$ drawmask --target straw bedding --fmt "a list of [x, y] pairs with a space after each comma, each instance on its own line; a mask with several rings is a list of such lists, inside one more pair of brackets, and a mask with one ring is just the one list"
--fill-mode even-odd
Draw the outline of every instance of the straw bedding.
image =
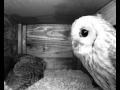
[[[92, 82], [88, 75], [87, 75], [81, 71], [79, 70], [45, 70], [44, 74], [44, 78], [43, 78], [27, 88], [26, 90], [101, 90], [98, 88], [94, 88], [92, 84]], [[5, 89], [6, 85], [5, 87], [5, 82], [4, 84], [4, 90], [13, 90], [11, 89]], [[23, 90], [25, 89], [20, 89]]]

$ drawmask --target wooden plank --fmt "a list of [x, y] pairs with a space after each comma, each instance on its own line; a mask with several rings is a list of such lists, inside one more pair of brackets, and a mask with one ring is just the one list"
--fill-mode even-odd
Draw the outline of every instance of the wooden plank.
[[22, 38], [22, 52], [26, 54], [26, 25], [23, 25]]
[[104, 7], [98, 11], [97, 10], [97, 14], [102, 14], [102, 17], [113, 25], [116, 25], [116, 0], [114, 0], [112, 1]]
[[27, 28], [27, 54], [30, 54], [44, 59], [46, 63], [46, 69], [73, 69], [77, 66], [77, 62], [73, 57], [72, 44], [71, 46], [70, 33], [71, 25], [57, 24], [40, 24], [38, 25], [28, 25]]
[[22, 40], [21, 36], [22, 32], [22, 24], [18, 24], [18, 53], [21, 53], [22, 51]]
[[70, 33], [70, 27], [72, 26], [68, 25], [56, 24], [57, 25], [53, 24], [54, 25], [50, 24], [51, 25], [47, 24], [44, 24], [40, 25], [35, 25], [37, 26], [31, 25], [27, 26], [27, 53], [41, 57], [53, 57], [58, 58], [56, 57], [60, 58], [71, 57], [73, 56], [72, 47], [69, 35]]
[[76, 63], [78, 62], [74, 59], [73, 61], [73, 58], [69, 57], [71, 58], [53, 58], [49, 57], [51, 58], [44, 58], [45, 61], [47, 65], [46, 64], [46, 69], [59, 69], [59, 70], [64, 68], [65, 69], [73, 69], [78, 65]]

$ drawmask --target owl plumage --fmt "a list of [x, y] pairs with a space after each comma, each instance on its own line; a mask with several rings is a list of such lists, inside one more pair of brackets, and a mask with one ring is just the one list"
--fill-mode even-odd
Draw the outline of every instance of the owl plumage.
[[84, 66], [88, 71], [91, 75], [97, 84], [104, 90], [116, 90], [116, 31], [111, 24], [106, 21], [101, 17], [99, 15], [97, 16], [83, 16], [73, 22], [75, 23], [72, 24], [71, 31], [72, 46], [74, 54], [79, 58]]
[[25, 89], [36, 82], [36, 81], [40, 80], [43, 76], [43, 72], [45, 69], [45, 61], [44, 63], [43, 59], [30, 55], [26, 54], [20, 54], [16, 56], [14, 60], [14, 62], [16, 62], [16, 64], [14, 66], [13, 70], [9, 72], [8, 76], [7, 76], [5, 81], [7, 85], [15, 90], [23, 90]]

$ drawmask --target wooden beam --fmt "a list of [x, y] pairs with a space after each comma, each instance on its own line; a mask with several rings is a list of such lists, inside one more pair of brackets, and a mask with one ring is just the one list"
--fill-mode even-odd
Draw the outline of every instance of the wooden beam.
[[26, 55], [26, 25], [23, 25], [22, 38], [22, 53], [25, 53]]
[[21, 37], [22, 32], [21, 34], [22, 31], [22, 25], [20, 24], [18, 24], [18, 54], [22, 52], [22, 44], [21, 41], [22, 43]]
[[116, 25], [116, 0], [114, 0], [112, 1], [104, 7], [98, 11], [97, 12], [96, 14], [102, 14], [102, 17], [113, 25]]

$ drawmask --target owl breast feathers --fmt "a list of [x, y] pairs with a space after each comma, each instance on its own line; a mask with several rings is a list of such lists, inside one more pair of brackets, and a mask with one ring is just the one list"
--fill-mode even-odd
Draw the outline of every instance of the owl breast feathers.
[[79, 58], [84, 66], [88, 71], [99, 86], [105, 90], [116, 90], [116, 31], [111, 24], [104, 20], [102, 17], [98, 16], [84, 16], [74, 21], [74, 22], [72, 25], [71, 32], [72, 46], [74, 54]]
[[30, 55], [26, 54], [19, 54], [15, 57], [14, 61], [16, 64], [15, 63], [14, 67], [12, 71], [11, 70], [7, 77], [5, 81], [7, 85], [15, 90], [23, 90], [33, 84], [37, 81], [41, 79], [43, 76], [43, 71], [45, 70], [45, 66], [46, 66], [44, 61], [43, 60], [43, 59]]

